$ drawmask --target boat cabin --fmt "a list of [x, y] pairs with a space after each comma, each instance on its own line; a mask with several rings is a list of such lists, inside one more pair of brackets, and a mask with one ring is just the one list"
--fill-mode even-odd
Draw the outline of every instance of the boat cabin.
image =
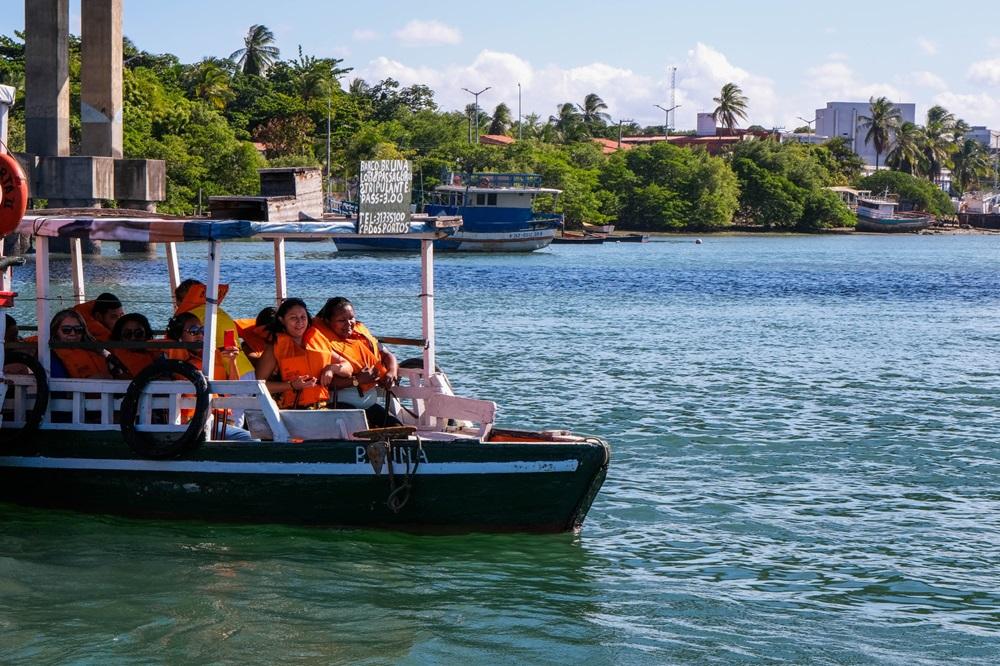
[[[191, 410], [243, 410], [256, 418], [248, 420], [253, 436], [275, 442], [299, 442], [317, 439], [357, 439], [355, 433], [370, 429], [364, 411], [359, 409], [281, 410], [260, 380], [207, 380], [207, 391], [194, 390], [190, 380], [154, 380], [138, 390], [127, 380], [64, 379], [51, 377], [49, 326], [53, 313], [49, 244], [52, 239], [70, 239], [73, 299], [77, 303], [86, 302], [87, 269], [81, 249], [81, 239], [164, 243], [166, 250], [165, 279], [171, 294], [180, 282], [177, 243], [198, 241], [206, 247], [207, 274], [204, 337], [201, 356], [204, 377], [212, 378], [216, 360], [216, 333], [227, 240], [255, 240], [272, 244], [274, 253], [274, 305], [287, 299], [285, 241], [356, 237], [353, 221], [296, 222], [292, 223], [191, 219], [31, 216], [21, 221], [18, 231], [32, 235], [35, 245], [37, 339], [28, 350], [35, 362], [31, 373], [4, 374], [5, 350], [0, 346], [0, 399], [4, 408], [0, 423], [4, 436], [27, 429], [85, 431], [122, 430], [127, 438], [167, 438], [188, 432]], [[400, 369], [401, 384], [393, 390], [394, 415], [421, 436], [437, 439], [485, 439], [493, 423], [497, 408], [494, 402], [456, 396], [446, 376], [439, 371], [425, 372], [423, 368], [435, 368], [433, 240], [449, 236], [462, 225], [457, 217], [420, 218], [411, 223], [409, 232], [398, 236], [421, 241], [421, 339], [384, 338], [385, 343], [418, 347], [422, 363]], [[80, 343], [104, 349], [137, 346], [131, 342]], [[10, 269], [3, 271], [2, 292], [12, 294]], [[10, 295], [0, 306], [11, 307], [14, 297]], [[161, 343], [149, 343], [164, 348], [184, 343]], [[5, 332], [5, 318], [0, 316], [0, 336]], [[122, 415], [125, 408], [132, 407], [126, 420]], [[200, 402], [204, 392], [208, 403]]]
[[538, 195], [552, 195], [554, 202], [562, 190], [542, 187], [542, 178], [539, 174], [482, 172], [466, 173], [445, 171], [442, 175], [441, 184], [437, 186], [431, 196], [430, 205], [457, 209], [462, 207], [475, 208], [489, 207], [498, 208], [531, 209]]

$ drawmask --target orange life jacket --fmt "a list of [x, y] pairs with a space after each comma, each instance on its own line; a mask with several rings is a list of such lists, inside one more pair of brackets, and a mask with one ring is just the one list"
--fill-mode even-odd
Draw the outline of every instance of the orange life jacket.
[[245, 344], [255, 353], [262, 353], [267, 345], [267, 338], [268, 334], [267, 327], [263, 325], [257, 326], [255, 317], [248, 319], [240, 319], [234, 320], [239, 334]]
[[72, 309], [78, 313], [85, 321], [87, 329], [92, 336], [98, 340], [105, 342], [110, 340], [111, 331], [95, 318], [93, 311], [96, 301], [92, 300], [79, 304], [75, 305]]
[[158, 359], [161, 354], [154, 351], [130, 349], [116, 349], [111, 352], [114, 357], [123, 364], [129, 372], [130, 377], [134, 378], [144, 369]]
[[[338, 336], [320, 320], [314, 319], [314, 325], [324, 336], [329, 342], [330, 349], [344, 358], [351, 364], [354, 374], [366, 368], [376, 368], [379, 377], [384, 377], [387, 371], [382, 361], [378, 340], [374, 336], [363, 323], [356, 322], [351, 335], [345, 339]], [[376, 385], [372, 383], [367, 383], [360, 386], [363, 391], [367, 391]]]
[[61, 348], [52, 350], [63, 364], [70, 378], [79, 378], [83, 379], [90, 378], [105, 379], [110, 378], [107, 362], [104, 356], [98, 352], [82, 349]]
[[[306, 375], [318, 378], [324, 367], [329, 364], [331, 358], [329, 340], [314, 328], [308, 328], [303, 337], [304, 347], [298, 345], [291, 336], [278, 332], [274, 347], [274, 354], [282, 381], [288, 382], [300, 376]], [[329, 390], [317, 383], [315, 386], [304, 388], [296, 394], [294, 390], [283, 391], [281, 395], [281, 408], [305, 407], [318, 403], [325, 403], [329, 397]]]

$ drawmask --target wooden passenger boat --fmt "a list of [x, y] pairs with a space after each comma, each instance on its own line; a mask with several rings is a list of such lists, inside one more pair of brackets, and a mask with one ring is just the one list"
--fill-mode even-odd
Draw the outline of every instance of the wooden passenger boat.
[[[419, 244], [421, 254], [420, 289], [422, 332], [420, 360], [405, 370], [386, 404], [403, 425], [386, 429], [372, 428], [361, 409], [280, 410], [262, 381], [212, 381], [219, 299], [227, 240], [257, 240], [274, 244], [274, 304], [286, 298], [284, 246], [287, 239], [360, 239], [353, 224], [338, 222], [271, 223], [228, 220], [28, 216], [17, 229], [35, 240], [37, 322], [50, 321], [49, 240], [72, 239], [74, 292], [78, 301], [84, 301], [85, 269], [79, 239], [166, 243], [168, 281], [164, 279], [164, 296], [180, 281], [175, 243], [202, 243], [207, 264], [204, 346], [201, 350], [203, 374], [188, 364], [173, 360], [165, 379], [156, 372], [128, 381], [51, 378], [48, 329], [39, 325], [36, 359], [0, 350], [0, 500], [36, 506], [145, 517], [366, 527], [435, 532], [488, 531], [562, 532], [579, 530], [608, 469], [610, 451], [607, 441], [563, 430], [527, 431], [497, 428], [495, 402], [456, 395], [447, 377], [435, 365], [434, 283], [433, 272], [434, 242], [454, 234], [460, 220], [428, 217], [392, 238]], [[207, 415], [216, 409], [242, 409], [255, 416], [257, 443], [212, 438]], [[28, 361], [32, 374], [4, 374], [5, 362]], [[4, 270], [0, 293], [13, 294], [11, 270]], [[0, 306], [10, 307], [13, 296], [0, 299]]]

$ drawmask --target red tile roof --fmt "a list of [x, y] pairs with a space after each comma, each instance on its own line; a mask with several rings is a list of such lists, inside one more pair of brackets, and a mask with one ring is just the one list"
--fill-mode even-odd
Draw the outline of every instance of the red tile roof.
[[496, 135], [486, 134], [479, 137], [480, 144], [493, 145], [507, 145], [515, 143], [515, 139], [505, 135]]

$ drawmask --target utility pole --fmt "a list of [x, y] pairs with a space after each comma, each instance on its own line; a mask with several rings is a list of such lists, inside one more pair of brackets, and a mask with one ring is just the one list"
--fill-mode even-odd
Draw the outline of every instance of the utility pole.
[[332, 93], [328, 90], [328, 110], [326, 128], [326, 196], [323, 208], [323, 212], [329, 212], [328, 208], [330, 205], [332, 197], [332, 183], [331, 160], [331, 126], [332, 104]]
[[658, 104], [654, 104], [655, 107], [660, 109], [665, 112], [665, 140], [668, 140], [669, 134], [670, 129], [669, 118], [670, 113], [682, 105], [676, 105], [666, 108]]
[[479, 114], [478, 97], [492, 87], [488, 86], [487, 87], [477, 92], [473, 92], [467, 88], [461, 88], [465, 91], [474, 96], [475, 104], [475, 121], [476, 143], [478, 146], [479, 142]]
[[518, 83], [518, 141], [521, 141], [522, 137], [522, 118], [521, 95], [521, 85], [519, 81]]
[[813, 134], [814, 130], [812, 124], [816, 122], [818, 118], [814, 117], [812, 120], [808, 120], [800, 116], [797, 116], [798, 119], [801, 120], [807, 124], [808, 133]]
[[617, 148], [621, 150], [622, 140], [622, 131], [623, 123], [627, 122], [630, 123], [634, 122], [633, 119], [620, 119], [617, 124], [618, 124], [618, 135]]
[[[673, 66], [671, 69], [671, 91], [670, 104], [673, 109], [677, 108], [676, 99], [676, 73], [677, 67]], [[672, 127], [673, 123], [668, 121], [668, 127]]]

